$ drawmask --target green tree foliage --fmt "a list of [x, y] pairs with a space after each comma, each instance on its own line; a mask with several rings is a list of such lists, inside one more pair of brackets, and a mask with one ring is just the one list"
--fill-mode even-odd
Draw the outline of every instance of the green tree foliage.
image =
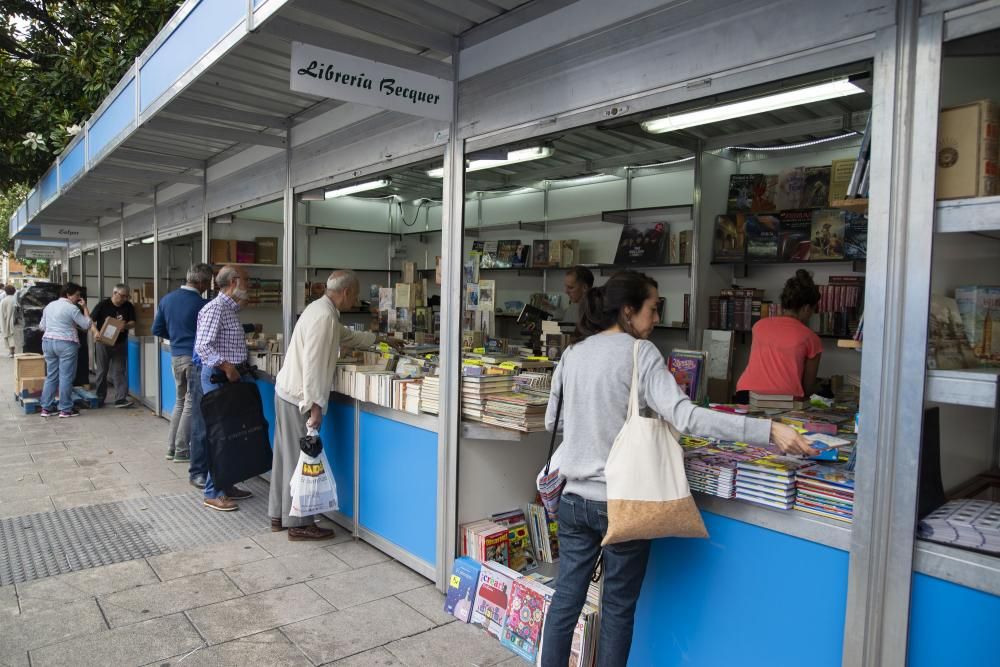
[[0, 193], [7, 193], [14, 184], [34, 185], [91, 114], [178, 7], [181, 0], [1, 0], [0, 5]]
[[17, 209], [27, 196], [29, 189], [26, 185], [20, 184], [14, 184], [4, 189], [0, 190], [0, 252], [10, 249], [9, 234], [9, 223], [11, 218]]

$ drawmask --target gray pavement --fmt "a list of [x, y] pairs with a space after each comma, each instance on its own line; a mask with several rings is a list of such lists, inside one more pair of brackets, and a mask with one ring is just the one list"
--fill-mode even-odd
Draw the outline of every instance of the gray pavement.
[[[259, 532], [186, 549], [0, 586], [0, 667], [67, 665], [211, 665], [217, 667], [255, 665], [423, 666], [524, 665], [493, 638], [442, 613], [443, 597], [427, 580], [365, 543], [353, 541], [342, 528], [334, 540], [320, 543], [289, 543], [285, 533], [271, 533], [262, 519]], [[191, 521], [218, 521], [227, 515], [194, 512], [185, 506], [199, 507], [199, 496], [187, 483], [186, 465], [163, 460], [168, 423], [144, 409], [85, 411], [79, 418], [64, 420], [25, 415], [13, 398], [13, 361], [0, 357], [0, 518], [52, 516], [67, 508], [125, 506], [126, 512], [137, 512], [135, 500], [161, 498], [184, 504]], [[171, 528], [155, 526], [158, 514], [151, 512], [152, 532]], [[12, 557], [0, 541], [0, 559]], [[149, 507], [170, 504], [150, 499]], [[18, 521], [29, 527], [36, 517]]]

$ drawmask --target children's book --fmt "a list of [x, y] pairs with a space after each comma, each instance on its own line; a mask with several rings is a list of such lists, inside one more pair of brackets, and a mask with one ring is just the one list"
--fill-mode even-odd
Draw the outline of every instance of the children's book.
[[503, 630], [500, 639], [501, 643], [529, 662], [534, 663], [538, 652], [545, 614], [554, 592], [552, 588], [528, 578], [522, 577], [514, 582], [511, 589], [509, 605], [505, 617]]
[[480, 570], [474, 606], [470, 619], [470, 623], [480, 626], [493, 636], [499, 638], [502, 631], [506, 611], [509, 605], [509, 595], [513, 582], [520, 578], [520, 574], [499, 563], [493, 562], [486, 562]]
[[472, 612], [477, 584], [481, 567], [479, 563], [470, 557], [462, 556], [455, 560], [449, 582], [445, 604], [444, 611], [467, 623]]
[[772, 215], [757, 214], [746, 216], [747, 258], [751, 261], [765, 261], [777, 259], [778, 255], [780, 232], [780, 225], [778, 216]]
[[522, 573], [533, 571], [538, 567], [530, 537], [528, 528], [522, 513], [522, 520], [508, 527], [509, 547], [509, 564], [510, 568]]
[[667, 243], [669, 232], [667, 223], [661, 222], [632, 222], [624, 224], [614, 262], [617, 265], [658, 264], [667, 262]]
[[812, 235], [810, 253], [810, 260], [839, 260], [844, 259], [845, 212], [838, 209], [820, 209], [813, 212], [812, 223]]

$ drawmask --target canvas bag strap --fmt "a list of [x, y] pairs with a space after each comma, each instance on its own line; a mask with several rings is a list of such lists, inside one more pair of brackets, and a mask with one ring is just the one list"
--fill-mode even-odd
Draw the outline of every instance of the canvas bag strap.
[[639, 412], [638, 393], [638, 353], [639, 345], [641, 341], [637, 339], [633, 347], [633, 369], [627, 415], [626, 421], [630, 420]]

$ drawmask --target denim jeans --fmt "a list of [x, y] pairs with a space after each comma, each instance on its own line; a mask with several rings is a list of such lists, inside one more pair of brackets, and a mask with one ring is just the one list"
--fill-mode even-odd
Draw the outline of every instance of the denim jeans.
[[191, 408], [190, 431], [190, 455], [189, 478], [193, 479], [198, 476], [208, 476], [208, 465], [206, 443], [206, 429], [201, 409], [201, 400], [203, 396], [202, 380], [201, 376], [202, 368], [201, 364], [192, 364], [191, 369], [187, 376], [188, 382], [186, 404]]
[[55, 409], [55, 396], [58, 388], [59, 399], [58, 408], [61, 412], [73, 409], [73, 381], [76, 374], [79, 345], [71, 342], [58, 340], [42, 339], [42, 346], [46, 366], [46, 375], [41, 400], [41, 408], [51, 410]]
[[195, 368], [190, 355], [181, 355], [172, 357], [172, 374], [175, 382], [176, 400], [170, 422], [170, 429], [168, 439], [168, 452], [181, 456], [188, 456], [191, 427], [192, 402], [188, 400], [189, 376], [193, 373]]
[[[201, 369], [201, 382], [203, 394], [207, 394], [218, 389], [221, 385], [212, 383], [211, 377], [215, 372], [224, 373], [221, 369], [214, 367], [203, 365]], [[214, 499], [225, 494], [225, 490], [217, 490], [212, 480], [211, 473], [207, 471], [206, 478], [206, 485], [204, 491], [205, 498], [210, 499]], [[253, 377], [249, 375], [243, 375], [240, 381], [245, 382], [254, 383]], [[202, 425], [204, 428], [204, 422], [202, 418]]]
[[[587, 500], [574, 494], [563, 494], [558, 511], [559, 571], [555, 593], [545, 620], [541, 667], [564, 667], [569, 662], [572, 638], [588, 589], [597, 558], [602, 551], [600, 544], [608, 528], [606, 502]], [[647, 566], [650, 550], [650, 540], [637, 540], [604, 546], [603, 587], [597, 661], [597, 667], [624, 667], [627, 663], [632, 641], [635, 609]]]

